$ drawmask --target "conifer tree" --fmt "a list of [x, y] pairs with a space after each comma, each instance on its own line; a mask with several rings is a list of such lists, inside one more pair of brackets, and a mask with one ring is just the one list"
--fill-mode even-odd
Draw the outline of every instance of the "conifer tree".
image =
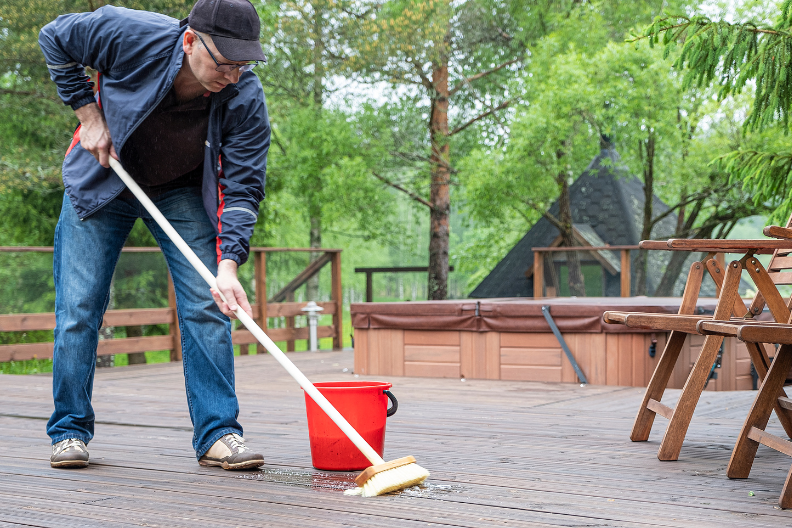
[[[722, 100], [753, 88], [753, 99], [751, 109], [744, 122], [744, 131], [753, 132], [781, 129], [786, 136], [789, 132], [792, 97], [792, 0], [784, 0], [777, 22], [773, 25], [750, 22], [733, 23], [712, 20], [703, 16], [683, 16], [679, 15], [658, 17], [639, 35], [634, 35], [631, 41], [649, 40], [650, 45], [663, 44], [666, 57], [677, 47], [679, 52], [673, 66], [684, 71], [683, 87], [704, 87], [713, 84], [717, 87], [717, 98]], [[792, 209], [792, 152], [787, 145], [759, 149], [738, 149], [716, 159], [719, 165], [731, 174], [732, 181], [741, 181], [746, 189], [752, 192], [754, 205], [769, 204], [775, 207], [777, 217], [786, 216]]]

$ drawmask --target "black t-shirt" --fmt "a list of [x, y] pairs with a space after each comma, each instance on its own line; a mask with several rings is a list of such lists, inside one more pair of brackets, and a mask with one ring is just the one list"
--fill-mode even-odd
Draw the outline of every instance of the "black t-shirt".
[[[149, 114], [128, 139], [123, 148], [125, 167], [133, 178], [149, 196], [155, 197], [171, 189], [198, 186], [202, 185], [204, 150], [207, 135], [211, 100], [208, 93], [188, 101], [179, 102], [172, 87], [156, 108]], [[127, 188], [122, 195], [132, 197], [131, 192]]]

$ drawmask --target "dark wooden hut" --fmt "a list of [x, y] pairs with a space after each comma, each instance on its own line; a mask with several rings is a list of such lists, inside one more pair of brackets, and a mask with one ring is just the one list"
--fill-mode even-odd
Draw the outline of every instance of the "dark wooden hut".
[[[605, 245], [637, 245], [640, 240], [643, 217], [644, 195], [642, 182], [628, 173], [612, 145], [605, 143], [599, 153], [570, 188], [572, 212], [576, 238], [580, 245], [598, 246]], [[532, 248], [561, 245], [559, 230], [543, 216], [469, 295], [474, 298], [533, 297], [534, 289], [532, 271], [534, 258]], [[620, 296], [620, 257], [617, 251], [601, 251], [580, 253], [588, 296]], [[566, 295], [566, 253], [557, 253], [552, 260], [561, 290], [559, 294]], [[657, 223], [652, 230], [652, 238], [670, 237], [674, 232], [676, 217], [672, 214]], [[650, 270], [664, 269], [668, 256], [660, 252], [650, 252]], [[661, 277], [660, 273], [648, 273], [647, 292], [652, 295]], [[656, 217], [670, 208], [654, 195], [653, 213]], [[558, 218], [559, 207], [556, 201], [550, 208], [549, 212]], [[635, 278], [635, 266], [631, 266], [631, 275]], [[638, 252], [632, 252], [632, 261], [636, 258]]]

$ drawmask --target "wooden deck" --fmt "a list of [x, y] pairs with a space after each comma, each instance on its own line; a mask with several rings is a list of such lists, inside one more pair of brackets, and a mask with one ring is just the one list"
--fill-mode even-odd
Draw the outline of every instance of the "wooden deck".
[[[703, 393], [679, 462], [658, 462], [656, 455], [662, 422], [648, 443], [630, 443], [628, 435], [643, 389], [479, 380], [391, 378], [401, 407], [389, 424], [386, 439], [386, 460], [410, 454], [433, 473], [426, 488], [372, 499], [344, 496], [341, 492], [351, 481], [352, 474], [332, 474], [311, 469], [302, 391], [269, 356], [247, 356], [237, 359], [237, 384], [246, 439], [251, 446], [264, 452], [268, 463], [262, 471], [241, 473], [199, 467], [190, 448], [191, 432], [180, 365], [169, 364], [99, 370], [94, 395], [98, 421], [95, 440], [90, 444], [91, 466], [84, 470], [55, 470], [48, 467], [49, 441], [43, 430], [52, 407], [49, 376], [0, 376], [0, 526], [95, 527], [99, 526], [200, 527], [208, 526], [363, 527], [463, 526], [468, 527], [570, 526], [766, 527], [792, 526], [792, 513], [775, 507], [791, 459], [761, 446], [750, 480], [730, 481], [724, 475], [732, 445], [754, 392]], [[352, 379], [352, 352], [292, 355], [313, 381]]]

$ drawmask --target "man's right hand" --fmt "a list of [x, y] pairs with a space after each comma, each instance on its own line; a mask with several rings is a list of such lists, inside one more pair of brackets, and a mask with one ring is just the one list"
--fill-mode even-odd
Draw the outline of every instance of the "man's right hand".
[[118, 160], [119, 158], [112, 143], [109, 130], [101, 110], [96, 103], [91, 103], [75, 110], [75, 114], [81, 123], [80, 138], [81, 146], [92, 154], [103, 167], [109, 168], [109, 155]]

